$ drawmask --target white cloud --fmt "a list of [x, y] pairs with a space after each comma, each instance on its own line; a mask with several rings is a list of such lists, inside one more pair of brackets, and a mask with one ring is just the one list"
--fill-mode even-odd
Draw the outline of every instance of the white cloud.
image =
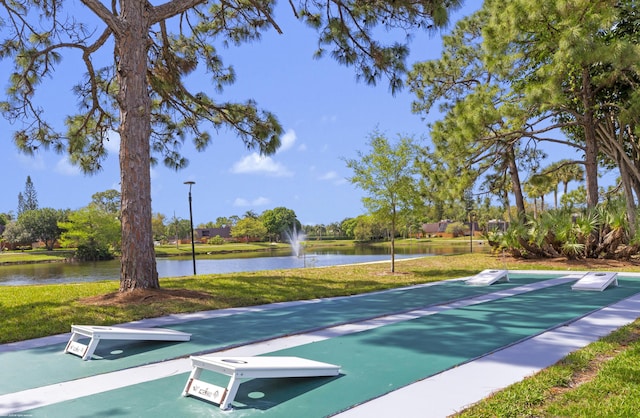
[[241, 198], [236, 198], [233, 202], [233, 206], [236, 207], [245, 207], [250, 205], [249, 201], [247, 199]]
[[233, 203], [234, 208], [235, 207], [249, 207], [264, 206], [270, 203], [270, 199], [263, 197], [259, 197], [251, 201], [247, 200], [249, 199], [241, 198], [236, 198]]
[[46, 166], [44, 159], [41, 155], [29, 155], [18, 153], [17, 156], [18, 160], [24, 165], [32, 169], [37, 170], [45, 170]]
[[285, 151], [293, 147], [294, 144], [297, 138], [296, 134], [294, 130], [290, 129], [281, 137], [281, 145], [279, 149], [278, 148], [278, 152]]
[[120, 139], [119, 135], [116, 131], [110, 130], [107, 136], [108, 140], [104, 142], [104, 143], [105, 148], [110, 152], [108, 153], [113, 153], [116, 155], [118, 155], [120, 147]]
[[341, 185], [346, 183], [348, 181], [344, 178], [339, 176], [337, 172], [333, 171], [330, 171], [318, 177], [319, 180], [324, 181], [330, 181], [334, 184], [337, 185]]
[[319, 177], [320, 180], [332, 180], [337, 178], [338, 176], [338, 174], [334, 171], [330, 171], [324, 174]]
[[55, 167], [55, 171], [59, 173], [64, 175], [73, 176], [81, 174], [81, 171], [79, 167], [71, 164], [71, 163], [66, 156], [58, 161]]
[[234, 164], [231, 170], [232, 173], [241, 174], [262, 173], [277, 177], [290, 176], [294, 174], [281, 164], [266, 156], [262, 156], [257, 153], [252, 153]]

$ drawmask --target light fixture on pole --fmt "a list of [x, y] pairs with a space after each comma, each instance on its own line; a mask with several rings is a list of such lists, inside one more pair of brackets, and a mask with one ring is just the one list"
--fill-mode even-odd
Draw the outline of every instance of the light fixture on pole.
[[470, 235], [470, 252], [473, 253], [473, 244], [474, 224], [474, 219], [473, 206], [469, 203], [466, 209], [467, 209], [469, 219]]
[[475, 214], [472, 212], [471, 211], [470, 218], [470, 252], [473, 253], [473, 246], [474, 228]]
[[193, 181], [186, 181], [183, 183], [189, 185], [189, 195], [188, 193], [189, 206], [190, 218], [191, 236], [192, 258], [193, 262], [193, 274], [196, 275], [196, 260], [195, 256], [194, 233], [193, 221], [192, 208], [192, 200], [191, 189], [195, 182]]

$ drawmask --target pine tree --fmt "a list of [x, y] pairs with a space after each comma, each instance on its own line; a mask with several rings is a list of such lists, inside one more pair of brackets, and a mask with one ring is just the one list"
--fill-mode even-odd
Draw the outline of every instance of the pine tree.
[[27, 176], [24, 193], [19, 193], [18, 198], [18, 209], [17, 211], [19, 215], [26, 211], [30, 210], [34, 210], [38, 208], [37, 193], [34, 185], [30, 177], [31, 176]]
[[[253, 98], [238, 102], [221, 99], [224, 88], [236, 81], [233, 67], [225, 63], [221, 54], [222, 46], [237, 46], [258, 40], [268, 31], [283, 32], [276, 18], [276, 0], [231, 2], [210, 0], [169, 0], [162, 2], [127, 0], [109, 2], [97, 0], [67, 1], [20, 0], [0, 3], [0, 60], [9, 65], [2, 75], [9, 78], [7, 93], [0, 101], [1, 114], [27, 128], [13, 131], [13, 138], [19, 149], [30, 155], [41, 148], [67, 153], [69, 161], [88, 173], [99, 171], [108, 153], [106, 142], [114, 131], [119, 137], [122, 245], [120, 291], [159, 287], [153, 241], [150, 166], [158, 160], [175, 169], [186, 167], [188, 161], [181, 151], [184, 140], [192, 139], [196, 149], [203, 151], [212, 140], [211, 130], [229, 129], [248, 147], [266, 155], [274, 154], [280, 145], [283, 128], [274, 114], [260, 108]], [[429, 31], [446, 25], [450, 11], [461, 6], [460, 0], [332, 1], [300, 1], [281, 2], [299, 20], [315, 29], [319, 47], [314, 56], [331, 56], [341, 64], [354, 67], [358, 79], [372, 85], [386, 77], [392, 92], [397, 92], [402, 86], [412, 32], [424, 29]], [[79, 101], [64, 119], [65, 127], [58, 130], [45, 118], [47, 114], [36, 100], [36, 90], [46, 88], [44, 81], [51, 80], [63, 58], [76, 59], [83, 74], [71, 88]], [[380, 42], [378, 35], [386, 37], [389, 30], [404, 41]], [[207, 72], [208, 81], [202, 82], [196, 70]]]

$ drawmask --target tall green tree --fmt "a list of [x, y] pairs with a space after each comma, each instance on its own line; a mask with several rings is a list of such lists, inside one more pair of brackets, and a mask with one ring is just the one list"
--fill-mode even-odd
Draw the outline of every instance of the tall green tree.
[[358, 152], [358, 159], [345, 159], [347, 167], [354, 171], [349, 181], [364, 191], [366, 195], [362, 200], [365, 207], [374, 215], [385, 221], [390, 227], [391, 249], [391, 272], [395, 272], [395, 238], [397, 226], [402, 212], [409, 212], [421, 201], [418, 192], [418, 184], [417, 171], [414, 164], [418, 147], [415, 141], [409, 137], [399, 137], [397, 143], [391, 143], [381, 132], [374, 132], [369, 136], [368, 145], [370, 149], [368, 153]]
[[258, 219], [250, 217], [246, 217], [239, 220], [231, 229], [231, 236], [235, 238], [243, 239], [247, 242], [253, 239], [260, 240], [267, 236], [268, 232], [263, 222]]
[[571, 181], [582, 181], [584, 178], [584, 171], [580, 165], [570, 160], [564, 159], [552, 164], [544, 169], [544, 173], [548, 174], [553, 178], [554, 190], [554, 205], [557, 210], [558, 206], [558, 188], [562, 183], [563, 187], [563, 195], [568, 194], [568, 186]]
[[121, 193], [114, 189], [110, 189], [105, 191], [96, 193], [92, 195], [92, 200], [91, 205], [95, 206], [97, 209], [107, 213], [119, 215], [121, 204]]
[[431, 139], [435, 149], [423, 151], [421, 168], [431, 200], [438, 212], [455, 204], [464, 191], [471, 188], [477, 188], [485, 193], [499, 196], [502, 201], [507, 201], [509, 192], [513, 194], [518, 212], [524, 214], [525, 209], [520, 170], [534, 170], [543, 155], [532, 141], [523, 140], [528, 114], [518, 104], [519, 97], [508, 88], [511, 80], [497, 68], [490, 69], [486, 64], [487, 56], [484, 46], [483, 29], [490, 17], [489, 12], [483, 8], [478, 12], [459, 21], [451, 35], [443, 37], [444, 50], [440, 58], [415, 64], [409, 74], [408, 83], [416, 98], [412, 106], [414, 113], [427, 114], [437, 107], [445, 116], [431, 126]]
[[329, 234], [334, 237], [339, 237], [343, 235], [342, 227], [340, 222], [333, 222], [328, 225], [326, 229], [328, 234]]
[[152, 229], [153, 233], [154, 241], [164, 241], [169, 238], [168, 233], [168, 228], [165, 222], [166, 218], [164, 214], [159, 213], [155, 213], [152, 219]]
[[234, 225], [235, 220], [228, 217], [217, 217], [215, 223], [214, 222], [214, 227], [230, 227]]
[[167, 227], [168, 233], [171, 237], [176, 239], [176, 245], [180, 241], [186, 239], [190, 239], [191, 230], [190, 221], [189, 219], [178, 218], [174, 216], [171, 222]]
[[[507, 3], [491, 0], [484, 3], [492, 16], [483, 30], [485, 41], [484, 45], [491, 59], [487, 61], [490, 67], [510, 68], [514, 88], [523, 93], [523, 104], [537, 111], [539, 123], [530, 127], [531, 132], [547, 127], [561, 128], [570, 142], [584, 154], [585, 184], [588, 208], [598, 204], [598, 164], [604, 151], [612, 147], [618, 152], [627, 153], [602, 134], [608, 130], [625, 132], [627, 127], [618, 117], [632, 105], [624, 95], [613, 94], [616, 86], [637, 84], [639, 53], [636, 39], [612, 35], [623, 21], [623, 14], [626, 9], [636, 10], [635, 1], [599, 0], [547, 0], [535, 2], [518, 0]], [[638, 17], [634, 11], [636, 24]], [[608, 156], [615, 159], [612, 153]]]
[[356, 226], [357, 220], [357, 218], [346, 218], [341, 221], [340, 225], [341, 229], [346, 237], [349, 238], [353, 239], [355, 236], [354, 230]]
[[18, 198], [18, 207], [17, 211], [18, 215], [19, 215], [26, 211], [38, 209], [37, 193], [34, 185], [29, 175], [26, 180], [25, 185], [24, 193], [19, 193]]
[[272, 240], [278, 240], [283, 238], [284, 234], [294, 229], [297, 230], [302, 230], [301, 226], [294, 211], [284, 207], [277, 207], [273, 209], [266, 210], [260, 215], [259, 219], [267, 229], [267, 233]]
[[[169, 0], [157, 4], [138, 0], [121, 0], [108, 3], [97, 0], [65, 1], [24, 0], [16, 2], [1, 2], [0, 57], [12, 65], [6, 99], [0, 106], [5, 116], [12, 120], [29, 121], [14, 133], [14, 140], [22, 151], [32, 153], [42, 147], [68, 153], [70, 160], [87, 172], [99, 170], [107, 153], [105, 142], [112, 131], [118, 132], [120, 139], [122, 250], [120, 280], [120, 291], [159, 287], [153, 244], [150, 165], [158, 159], [177, 170], [188, 163], [179, 150], [186, 138], [192, 138], [198, 151], [205, 149], [211, 138], [206, 129], [230, 128], [249, 147], [267, 155], [275, 152], [280, 143], [281, 125], [272, 113], [260, 109], [252, 99], [239, 103], [218, 101], [207, 91], [194, 91], [187, 81], [199, 69], [205, 71], [210, 82], [190, 84], [200, 86], [209, 84], [219, 93], [236, 79], [233, 69], [223, 63], [218, 46], [255, 41], [269, 28], [282, 33], [274, 12], [276, 0], [239, 1], [191, 0]], [[295, 17], [319, 32], [317, 56], [329, 54], [342, 64], [355, 67], [358, 79], [373, 84], [386, 77], [393, 92], [401, 87], [410, 36], [387, 45], [378, 41], [373, 34], [395, 29], [404, 36], [419, 28], [440, 27], [448, 21], [447, 9], [460, 6], [459, 0], [400, 0], [391, 2], [348, 0], [301, 0], [288, 2]], [[35, 93], [53, 74], [63, 56], [77, 58], [85, 73], [72, 90], [78, 97], [78, 110], [66, 118], [64, 132], [46, 120], [41, 104], [35, 100]]]
[[365, 242], [379, 239], [385, 235], [386, 223], [384, 223], [371, 214], [364, 214], [366, 215], [361, 215], [353, 219], [353, 237], [355, 240]]
[[[502, 1], [487, 0], [477, 14], [460, 22], [451, 41], [445, 40], [445, 51], [442, 60], [416, 68], [412, 87], [417, 93], [416, 110], [425, 111], [442, 99], [445, 118], [442, 124], [434, 126], [435, 137], [444, 136], [443, 142], [468, 162], [478, 155], [484, 143], [504, 146], [486, 154], [478, 163], [496, 161], [496, 155], [502, 155], [502, 162], [513, 160], [506, 145], [519, 143], [535, 150], [543, 141], [562, 144], [574, 149], [579, 157], [572, 162], [584, 166], [587, 206], [593, 208], [598, 202], [598, 165], [614, 162], [621, 173], [628, 204], [627, 215], [631, 221], [635, 218], [635, 206], [640, 190], [639, 143], [636, 132], [640, 103], [638, 91], [640, 51], [637, 47], [639, 21], [637, 0], [543, 0], [534, 2], [527, 0]], [[533, 165], [530, 172], [537, 171]]]
[[599, 105], [599, 123], [596, 130], [601, 152], [617, 165], [620, 175], [620, 183], [624, 192], [629, 231], [632, 236], [636, 235], [637, 214], [640, 197], [640, 133], [638, 127], [640, 120], [640, 92], [640, 71], [638, 67], [640, 56], [637, 46], [640, 42], [640, 16], [637, 12], [640, 6], [637, 0], [620, 1], [616, 6], [616, 21], [614, 25], [601, 31], [602, 38], [611, 51], [615, 51], [615, 59], [611, 62], [604, 61], [598, 65], [602, 78], [607, 81], [598, 92]]
[[16, 220], [14, 220], [7, 223], [2, 234], [2, 239], [12, 246], [14, 248], [18, 246], [26, 246], [32, 244], [31, 234], [27, 231], [23, 225]]
[[10, 214], [4, 213], [0, 213], [0, 227], [1, 227], [7, 224], [11, 219], [11, 218]]
[[537, 201], [539, 198], [541, 203], [539, 209], [541, 212], [545, 210], [544, 197], [554, 190], [555, 186], [553, 182], [553, 178], [549, 175], [545, 174], [533, 174], [527, 181], [524, 188], [527, 193], [533, 200], [533, 206], [534, 218], [538, 218], [538, 208]]
[[86, 207], [70, 213], [67, 221], [58, 224], [63, 232], [61, 236], [61, 243], [65, 246], [76, 248], [76, 257], [82, 260], [89, 260], [93, 261], [113, 258], [113, 253], [119, 251], [120, 243], [120, 223], [116, 216], [110, 211], [101, 209], [98, 205], [91, 204]]
[[67, 217], [67, 211], [50, 208], [42, 208], [29, 210], [22, 213], [18, 216], [18, 221], [30, 235], [33, 241], [41, 241], [48, 250], [53, 250], [55, 242], [60, 236], [62, 232], [58, 225], [58, 222], [65, 221]]

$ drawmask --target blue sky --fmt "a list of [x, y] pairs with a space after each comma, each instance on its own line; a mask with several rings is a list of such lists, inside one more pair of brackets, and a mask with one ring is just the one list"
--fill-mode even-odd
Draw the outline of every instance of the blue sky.
[[[187, 220], [189, 216], [187, 181], [196, 181], [192, 189], [194, 224], [212, 221], [221, 216], [242, 215], [250, 210], [258, 213], [281, 206], [294, 210], [303, 225], [327, 224], [366, 213], [361, 203], [363, 193], [345, 179], [352, 174], [343, 160], [357, 157], [357, 151], [367, 152], [367, 136], [377, 129], [393, 140], [399, 135], [426, 136], [426, 120], [410, 111], [412, 96], [407, 90], [392, 97], [384, 80], [375, 87], [356, 82], [353, 68], [342, 67], [329, 57], [318, 60], [311, 58], [317, 46], [315, 32], [292, 19], [289, 10], [278, 10], [284, 34], [268, 33], [258, 42], [222, 52], [225, 64], [234, 66], [237, 76], [235, 85], [225, 88], [223, 100], [255, 99], [260, 107], [276, 114], [285, 130], [280, 151], [266, 159], [247, 149], [232, 133], [211, 131], [213, 140], [205, 152], [197, 152], [188, 141], [182, 150], [191, 162], [188, 167], [177, 172], [160, 164], [152, 168], [152, 211]], [[0, 117], [0, 163], [3, 173], [0, 212], [17, 211], [17, 195], [23, 191], [27, 175], [31, 177], [38, 195], [39, 206], [75, 210], [87, 205], [94, 193], [118, 187], [117, 137], [108, 142], [112, 152], [102, 171], [88, 177], [69, 164], [64, 155], [45, 150], [31, 157], [19, 153], [11, 140], [12, 126]], [[75, 99], [63, 100], [77, 76], [73, 70], [76, 58], [68, 57], [43, 96], [48, 101], [50, 117], [62, 121], [67, 109], [74, 111]], [[438, 58], [440, 51], [440, 35], [420, 35], [412, 45], [412, 61]], [[482, 2], [471, 1], [458, 15], [467, 14], [479, 7]]]

